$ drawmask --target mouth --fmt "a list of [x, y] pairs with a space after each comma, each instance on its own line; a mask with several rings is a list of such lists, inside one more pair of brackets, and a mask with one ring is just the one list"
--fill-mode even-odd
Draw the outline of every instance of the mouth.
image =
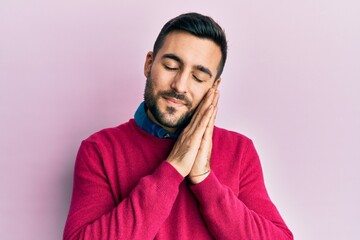
[[185, 106], [186, 104], [187, 103], [179, 99], [171, 97], [163, 96], [163, 100], [164, 98], [166, 102], [170, 105], [178, 107]]

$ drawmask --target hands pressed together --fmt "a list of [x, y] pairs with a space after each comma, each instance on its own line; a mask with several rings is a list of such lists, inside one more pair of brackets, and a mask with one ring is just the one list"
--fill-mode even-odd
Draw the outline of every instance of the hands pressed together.
[[215, 89], [211, 88], [206, 95], [198, 107], [187, 127], [183, 130], [169, 155], [167, 160], [181, 175], [185, 177], [187, 176], [193, 184], [201, 183], [210, 173], [210, 161], [212, 146], [212, 138], [219, 96], [219, 92]]

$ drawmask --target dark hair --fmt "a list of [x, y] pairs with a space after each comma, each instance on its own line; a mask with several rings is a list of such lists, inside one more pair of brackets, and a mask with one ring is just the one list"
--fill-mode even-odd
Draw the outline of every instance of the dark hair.
[[174, 31], [184, 31], [196, 36], [200, 38], [204, 38], [212, 40], [216, 44], [221, 48], [222, 57], [219, 65], [217, 74], [216, 79], [220, 76], [223, 70], [226, 61], [227, 55], [227, 42], [224, 30], [210, 17], [202, 15], [198, 13], [187, 13], [178, 16], [172, 19], [165, 24], [161, 30], [156, 40], [153, 48], [153, 52], [154, 58], [163, 44], [165, 39], [168, 34]]

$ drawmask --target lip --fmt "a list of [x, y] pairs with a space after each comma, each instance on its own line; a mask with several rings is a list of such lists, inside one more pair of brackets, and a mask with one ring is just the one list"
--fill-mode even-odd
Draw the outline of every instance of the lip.
[[172, 105], [179, 106], [183, 106], [187, 104], [183, 101], [175, 98], [169, 97], [163, 97], [166, 101], [168, 103]]

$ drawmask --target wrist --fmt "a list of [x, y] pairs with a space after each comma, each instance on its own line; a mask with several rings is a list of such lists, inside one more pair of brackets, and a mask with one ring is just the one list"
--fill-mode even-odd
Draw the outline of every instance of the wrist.
[[210, 175], [211, 169], [208, 170], [203, 173], [195, 175], [188, 175], [188, 177], [191, 183], [193, 184], [197, 184], [203, 181], [204, 180]]
[[177, 170], [179, 174], [183, 176], [184, 177], [185, 177], [189, 174], [189, 170], [186, 169], [181, 162], [168, 160], [166, 161], [176, 169], [174, 170]]

